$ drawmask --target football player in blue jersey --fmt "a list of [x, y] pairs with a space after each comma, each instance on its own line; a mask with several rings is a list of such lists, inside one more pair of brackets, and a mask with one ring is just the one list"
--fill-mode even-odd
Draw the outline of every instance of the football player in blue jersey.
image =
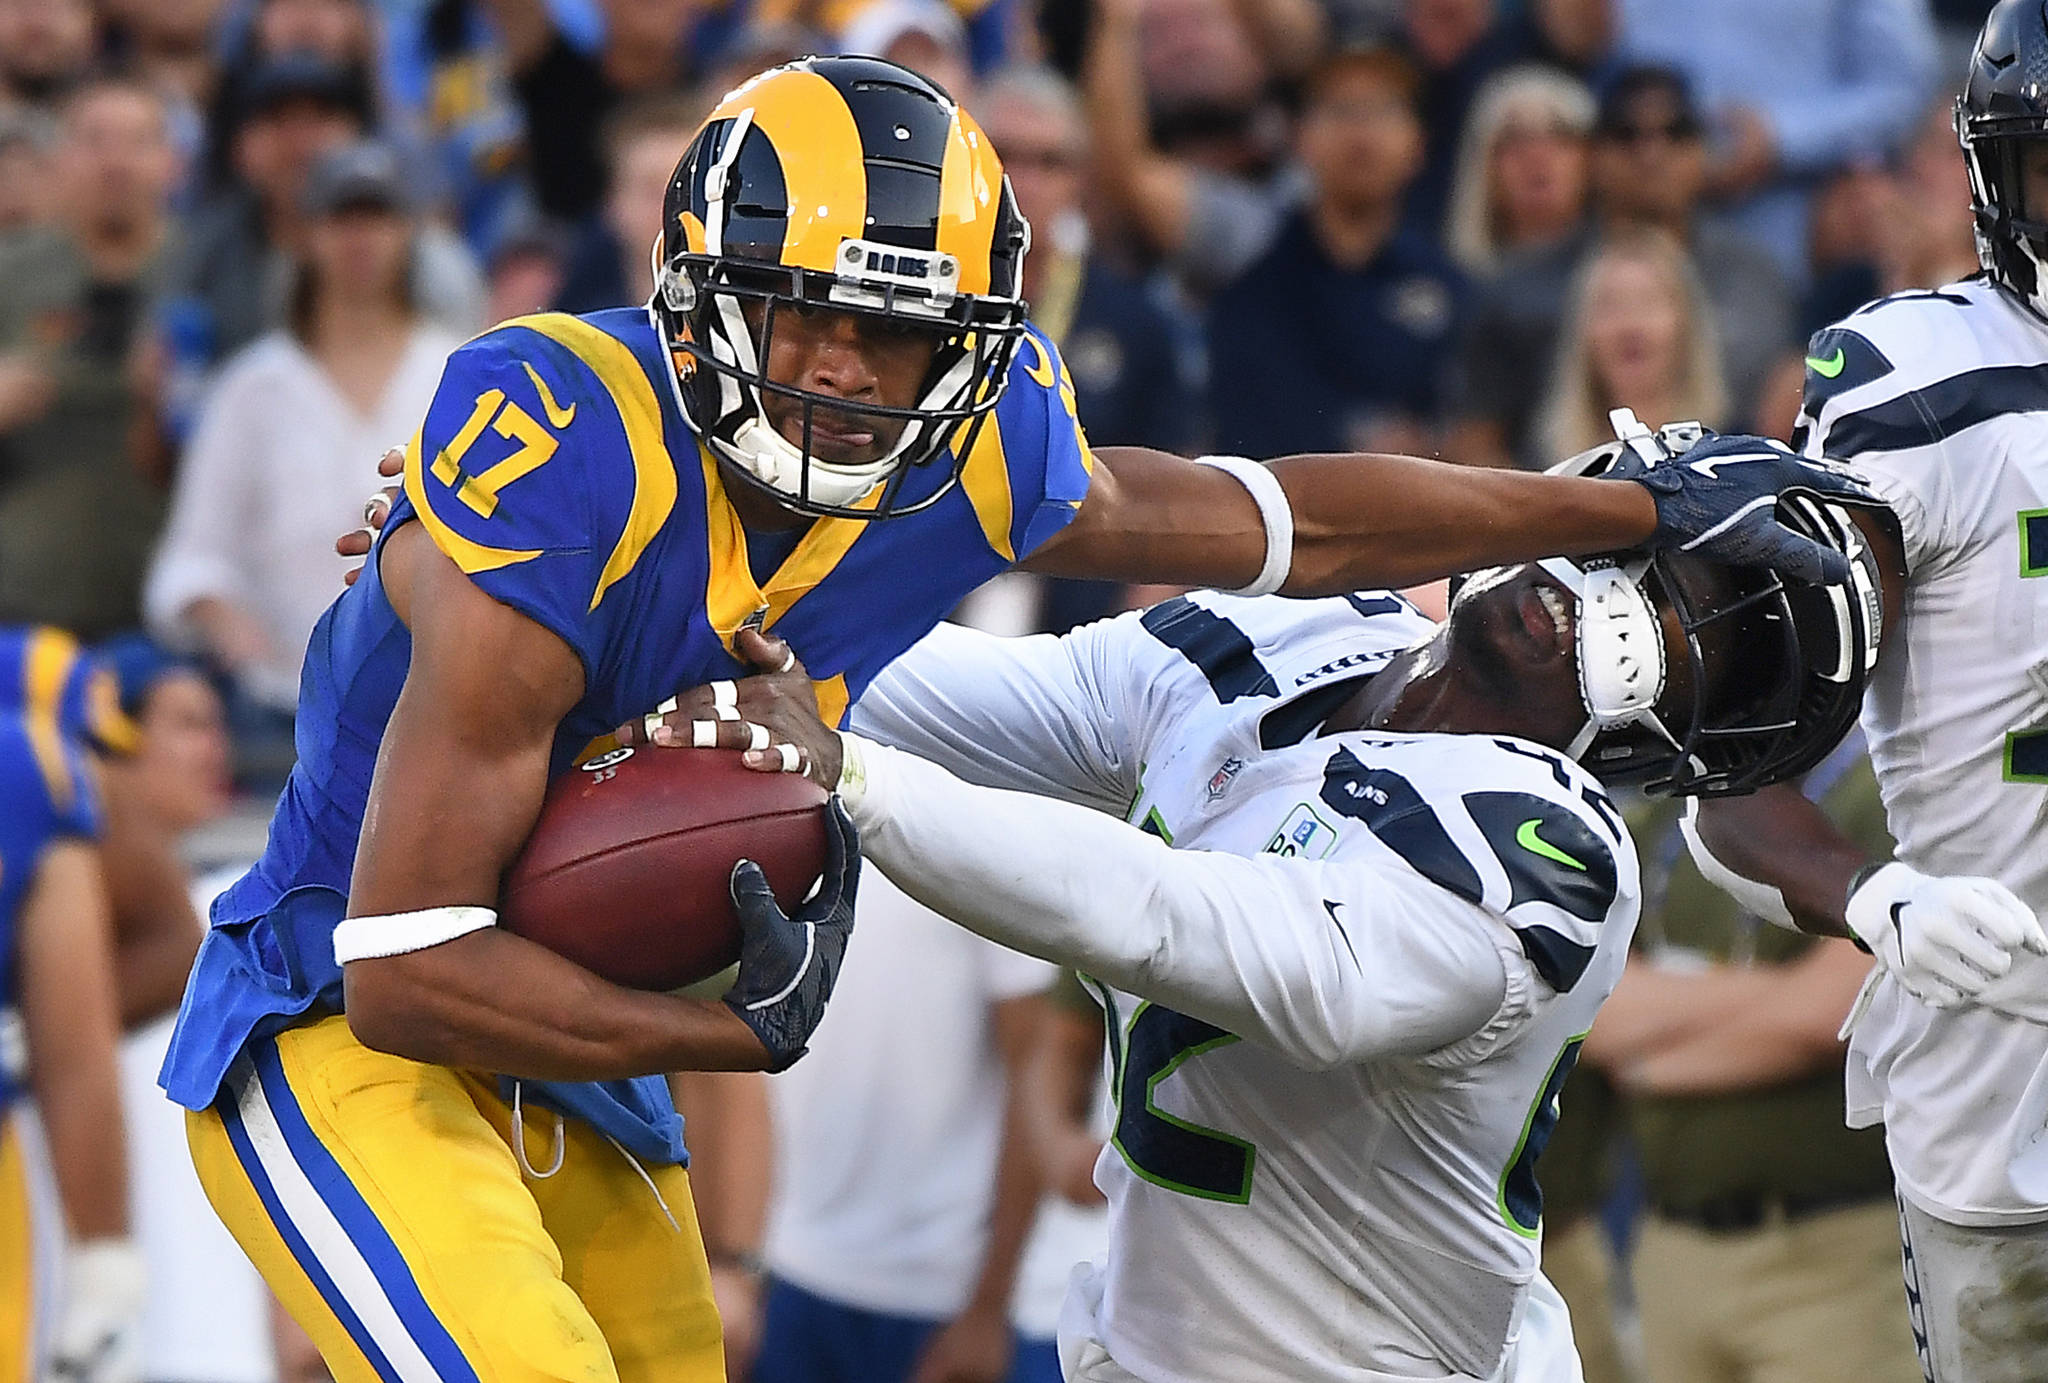
[[189, 1118], [195, 1163], [220, 1214], [341, 1378], [722, 1378], [718, 1324], [691, 1209], [680, 1132], [662, 1071], [781, 1067], [799, 1056], [828, 994], [849, 923], [857, 850], [842, 816], [824, 886], [790, 918], [744, 865], [733, 886], [745, 936], [738, 982], [722, 1003], [623, 990], [494, 925], [499, 878], [532, 826], [547, 782], [611, 729], [705, 683], [729, 687], [770, 629], [805, 660], [828, 720], [973, 588], [1013, 563], [1061, 574], [1309, 593], [1425, 579], [1480, 563], [1662, 542], [1810, 571], [1831, 558], [1772, 521], [1772, 490], [1853, 491], [1837, 473], [1800, 462], [1643, 475], [1641, 484], [1465, 471], [1391, 456], [1189, 461], [1145, 451], [1090, 452], [1058, 351], [1026, 321], [1018, 287], [1029, 234], [986, 136], [947, 95], [910, 71], [868, 58], [804, 59], [746, 82], [711, 112], [672, 180], [647, 308], [519, 319], [456, 351], [404, 464], [403, 491], [361, 577], [315, 628], [303, 670], [294, 769], [261, 860], [216, 903], [162, 1078]]
[[34, 722], [53, 716], [62, 733], [110, 770], [100, 782], [103, 795], [101, 865], [113, 910], [115, 967], [121, 1027], [135, 1028], [176, 1008], [200, 935], [187, 872], [177, 855], [173, 826], [154, 820], [156, 813], [137, 800], [121, 768], [131, 766], [144, 738], [141, 727], [122, 707], [115, 660], [107, 650], [149, 646], [139, 634], [87, 653], [70, 633], [51, 626], [0, 626], [0, 715], [25, 714]]
[[[130, 1383], [141, 1376], [137, 1333], [143, 1300], [143, 1260], [129, 1237], [127, 1186], [116, 1058], [119, 1027], [112, 955], [110, 907], [94, 839], [100, 827], [96, 791], [84, 747], [67, 733], [61, 694], [77, 657], [76, 645], [53, 632], [20, 667], [33, 673], [33, 703], [0, 711], [0, 1383], [53, 1375], [91, 1383]], [[29, 1187], [14, 1106], [32, 1098], [48, 1149], [69, 1242], [51, 1352], [40, 1362], [31, 1358], [37, 1284], [32, 1257]], [[31, 648], [24, 640], [0, 652]]]

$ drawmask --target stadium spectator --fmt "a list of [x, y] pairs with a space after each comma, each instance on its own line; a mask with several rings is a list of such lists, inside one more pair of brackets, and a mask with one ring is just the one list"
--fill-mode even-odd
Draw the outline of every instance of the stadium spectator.
[[[1113, 1115], [1104, 1077], [1105, 1028], [1102, 1008], [1073, 970], [1061, 971], [1049, 995], [1038, 1046], [1027, 1067], [1022, 1097], [1045, 1193], [1020, 1268], [1013, 1318], [1018, 1332], [1020, 1358], [1051, 1356], [1056, 1349], [1058, 1314], [1075, 1266], [1106, 1252], [1108, 1236], [1106, 1199], [1093, 1181], [1093, 1170], [1111, 1131]], [[1056, 1357], [1053, 1372], [1044, 1375], [1045, 1383], [1058, 1379]]]
[[1808, 209], [1812, 190], [1828, 173], [1857, 161], [1879, 159], [1909, 137], [1934, 81], [1934, 33], [1927, 0], [1723, 0], [1707, 7], [1688, 0], [1616, 0], [1618, 48], [1627, 61], [1667, 65], [1685, 73], [1710, 114], [1715, 135], [1706, 171], [1707, 190], [1733, 224], [1773, 254], [1782, 273], [1794, 283], [1804, 283]]
[[316, 61], [341, 70], [361, 100], [365, 130], [382, 124], [378, 103], [377, 48], [372, 20], [362, 0], [256, 0], [232, 14], [218, 38], [222, 69], [214, 85], [205, 166], [205, 188], [211, 194], [232, 186], [238, 171], [233, 140], [252, 95], [252, 88], [269, 66], [284, 58]]
[[1706, 164], [1702, 125], [1683, 78], [1668, 70], [1636, 69], [1619, 75], [1604, 99], [1593, 145], [1595, 197], [1603, 227], [1610, 231], [1636, 226], [1656, 227], [1682, 240], [1697, 267], [1712, 306], [1735, 418], [1745, 418], [1756, 388], [1778, 353], [1794, 338], [1789, 282], [1756, 241], [1699, 216], [1699, 198]]
[[1213, 441], [1224, 452], [1254, 456], [1347, 451], [1430, 452], [1439, 374], [1466, 293], [1463, 277], [1436, 246], [1402, 225], [1402, 196], [1422, 156], [1423, 136], [1414, 111], [1415, 75], [1405, 59], [1389, 48], [1343, 50], [1324, 62], [1307, 84], [1297, 144], [1315, 189], [1308, 204], [1288, 218], [1273, 248], [1212, 302], [1208, 320]]
[[[998, 72], [976, 94], [980, 122], [1003, 159], [1022, 211], [1033, 227], [1034, 245], [1025, 263], [1024, 291], [1036, 323], [1058, 345], [1073, 381], [1078, 414], [1094, 445], [1137, 445], [1184, 453], [1194, 446], [1199, 420], [1200, 336], [1158, 277], [1140, 279], [1094, 251], [1083, 205], [1090, 135], [1075, 91], [1050, 68], [1014, 68]], [[1045, 580], [1037, 619], [1043, 628], [1059, 631], [1121, 609], [1121, 589], [1112, 583]]]
[[233, 677], [245, 735], [286, 740], [297, 697], [301, 658], [314, 622], [339, 591], [341, 569], [329, 549], [332, 534], [359, 520], [364, 496], [376, 486], [375, 459], [392, 439], [414, 433], [457, 338], [425, 319], [415, 304], [407, 268], [419, 231], [393, 153], [383, 145], [359, 144], [338, 150], [317, 165], [304, 195], [305, 257], [295, 276], [288, 324], [229, 361], [200, 418], [177, 483], [164, 541], [150, 575], [147, 604], [151, 624], [169, 638], [199, 647]]
[[601, 0], [602, 22], [597, 33], [577, 32], [542, 0], [482, 0], [500, 37], [525, 124], [534, 194], [541, 212], [572, 224], [599, 210], [604, 193], [603, 131], [608, 117], [631, 98], [681, 89], [693, 75], [699, 57], [692, 42], [693, 21], [704, 17], [693, 0]]
[[52, 223], [19, 236], [0, 252], [0, 453], [0, 621], [57, 624], [91, 640], [138, 623], [143, 572], [164, 516], [162, 491], [138, 468], [130, 437], [141, 411], [130, 371], [141, 328], [165, 282], [177, 231], [164, 207], [175, 169], [160, 101], [147, 87], [102, 77], [80, 86], [63, 105], [52, 162]]
[[[1660, 229], [1683, 240], [1708, 291], [1729, 390], [1730, 422], [1747, 419], [1769, 370], [1795, 339], [1790, 288], [1768, 253], [1742, 235], [1702, 219], [1698, 210], [1707, 165], [1703, 125], [1684, 77], [1670, 68], [1638, 67], [1621, 70], [1604, 89], [1593, 134], [1591, 167], [1597, 231], [1607, 235], [1647, 227]], [[1551, 371], [1569, 286], [1598, 239], [1590, 232], [1509, 259], [1480, 296], [1452, 373], [1452, 409], [1459, 420], [1449, 447], [1456, 458], [1474, 463], [1538, 468], [1560, 458], [1544, 454], [1531, 427]]]
[[471, 249], [487, 259], [497, 254], [501, 240], [523, 228], [535, 213], [528, 181], [523, 119], [502, 48], [478, 0], [431, 0], [427, 3], [386, 9], [383, 73], [393, 113], [401, 117], [408, 136], [419, 141], [422, 154], [449, 202], [454, 225]]
[[90, 0], [0, 0], [0, 105], [20, 104], [53, 112], [71, 86], [85, 74], [92, 62], [98, 26]]
[[192, 880], [180, 853], [181, 837], [224, 816], [232, 803], [231, 750], [220, 696], [197, 665], [171, 657], [141, 633], [130, 633], [98, 645], [93, 654], [114, 676], [120, 708], [136, 729], [135, 742], [126, 752], [101, 757], [106, 823], [103, 852], [115, 923], [116, 957], [123, 1027], [132, 1029], [175, 1010], [204, 926], [191, 901]]
[[838, 52], [878, 56], [911, 68], [935, 82], [963, 104], [973, 98], [973, 70], [969, 58], [967, 29], [960, 16], [945, 0], [871, 0], [848, 22], [839, 34]]
[[1655, 426], [1674, 421], [1698, 421], [1713, 429], [1726, 424], [1727, 394], [1708, 303], [1696, 272], [1680, 244], [1662, 232], [1644, 229], [1604, 242], [1577, 275], [1549, 392], [1536, 426], [1545, 454], [1561, 460], [1614, 437], [1609, 410], [1626, 407]]
[[50, 215], [49, 166], [54, 134], [51, 121], [36, 112], [18, 109], [0, 109], [0, 248], [22, 232], [42, 224]]
[[[871, 873], [863, 882], [856, 923], [863, 941], [848, 950], [831, 1005], [805, 1061], [772, 1081], [778, 1165], [765, 1248], [769, 1279], [753, 1383], [930, 1383], [1011, 1379], [1014, 1347], [1009, 1310], [1018, 1264], [1041, 1190], [1022, 1117], [1023, 1070], [1036, 1045], [1053, 967], [966, 934]], [[900, 981], [915, 974], [921, 998], [905, 1003]]]
[[1094, 10], [1085, 57], [1083, 82], [1095, 162], [1093, 185], [1100, 190], [1111, 229], [1128, 229], [1146, 254], [1159, 257], [1198, 298], [1238, 276], [1267, 249], [1301, 190], [1301, 177], [1281, 164], [1278, 114], [1260, 98], [1267, 77], [1245, 23], [1219, 0], [1107, 0]]
[[1417, 106], [1425, 137], [1425, 157], [1407, 198], [1406, 212], [1413, 227], [1434, 239], [1443, 236], [1460, 149], [1478, 94], [1494, 75], [1529, 56], [1529, 30], [1505, 21], [1496, 0], [1407, 0], [1400, 29], [1404, 45], [1421, 75]]
[[1499, 269], [1504, 254], [1537, 252], [1562, 243], [1579, 230], [1588, 206], [1588, 133], [1595, 117], [1592, 97], [1578, 81], [1546, 69], [1529, 67], [1500, 73], [1479, 92], [1461, 142], [1444, 237], [1452, 256], [1468, 274], [1487, 277]]
[[[1872, 962], [1845, 940], [1814, 938], [1767, 925], [1699, 875], [1680, 838], [1678, 803], [1663, 800], [1631, 813], [1645, 868], [1644, 916], [1628, 968], [1584, 1044], [1583, 1060], [1607, 1073], [1624, 1093], [1649, 1202], [1634, 1253], [1633, 1276], [1648, 1370], [1655, 1383], [1757, 1383], [1780, 1378], [1812, 1383], [1916, 1383], [1922, 1376], [1898, 1292], [1897, 1211], [1881, 1130], [1844, 1128], [1839, 1112], [1844, 1046], [1837, 1033]], [[1853, 736], [1806, 779], [1806, 790], [1858, 844], [1884, 855], [1891, 849], [1882, 803], [1859, 736]]]
[[577, 232], [570, 251], [556, 308], [577, 313], [646, 302], [652, 293], [652, 252], [662, 228], [663, 201], [678, 162], [704, 117], [703, 100], [683, 92], [644, 96], [620, 108], [608, 124], [605, 140], [607, 188], [601, 214], [589, 219]]
[[[245, 85], [244, 107], [229, 140], [238, 180], [199, 212], [173, 281], [179, 303], [197, 308], [199, 367], [208, 369], [287, 321], [298, 256], [304, 251], [308, 232], [305, 192], [313, 168], [326, 156], [371, 130], [371, 96], [361, 71], [310, 56], [294, 55], [273, 59], [255, 70]], [[485, 296], [480, 272], [456, 236], [441, 225], [422, 223], [408, 271], [414, 301], [424, 316], [463, 334], [479, 326]]]
[[561, 297], [565, 281], [567, 239], [536, 223], [513, 228], [499, 238], [486, 263], [487, 299], [485, 321], [497, 323], [551, 309]]

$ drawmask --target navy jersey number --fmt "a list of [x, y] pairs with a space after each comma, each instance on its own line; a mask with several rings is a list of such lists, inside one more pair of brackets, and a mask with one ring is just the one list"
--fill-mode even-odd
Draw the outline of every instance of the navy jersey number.
[[1160, 1110], [1154, 1100], [1157, 1086], [1190, 1059], [1240, 1040], [1222, 1029], [1156, 1004], [1140, 1003], [1124, 1040], [1116, 1088], [1117, 1115], [1111, 1142], [1134, 1173], [1165, 1189], [1201, 1198], [1239, 1204], [1249, 1202], [1256, 1154], [1252, 1144], [1226, 1133], [1197, 1125]]

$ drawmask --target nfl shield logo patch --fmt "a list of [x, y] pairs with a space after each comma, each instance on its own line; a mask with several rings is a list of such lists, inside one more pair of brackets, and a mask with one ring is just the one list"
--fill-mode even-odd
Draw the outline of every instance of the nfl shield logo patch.
[[1214, 802], [1220, 798], [1243, 767], [1245, 762], [1239, 757], [1233, 756], [1226, 759], [1212, 775], [1206, 787], [1207, 801]]

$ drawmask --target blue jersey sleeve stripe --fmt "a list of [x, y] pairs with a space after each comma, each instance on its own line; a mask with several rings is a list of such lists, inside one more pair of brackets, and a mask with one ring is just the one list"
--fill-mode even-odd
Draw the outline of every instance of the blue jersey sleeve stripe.
[[[630, 572], [666, 522], [675, 505], [678, 490], [675, 466], [666, 447], [662, 410], [646, 371], [625, 343], [577, 317], [557, 312], [516, 319], [511, 325], [523, 327], [559, 344], [584, 364], [608, 394], [625, 432], [634, 472], [634, 492], [626, 522], [600, 574], [588, 608], [595, 611], [609, 589]], [[572, 423], [575, 405], [561, 411], [529, 364], [527, 368], [551, 423], [563, 429]]]
[[273, 1042], [252, 1043], [250, 1054], [264, 1100], [289, 1153], [350, 1242], [368, 1264], [406, 1335], [432, 1368], [432, 1376], [447, 1383], [479, 1383], [476, 1372], [424, 1298], [411, 1269], [388, 1232], [330, 1152], [313, 1131], [288, 1082]]

